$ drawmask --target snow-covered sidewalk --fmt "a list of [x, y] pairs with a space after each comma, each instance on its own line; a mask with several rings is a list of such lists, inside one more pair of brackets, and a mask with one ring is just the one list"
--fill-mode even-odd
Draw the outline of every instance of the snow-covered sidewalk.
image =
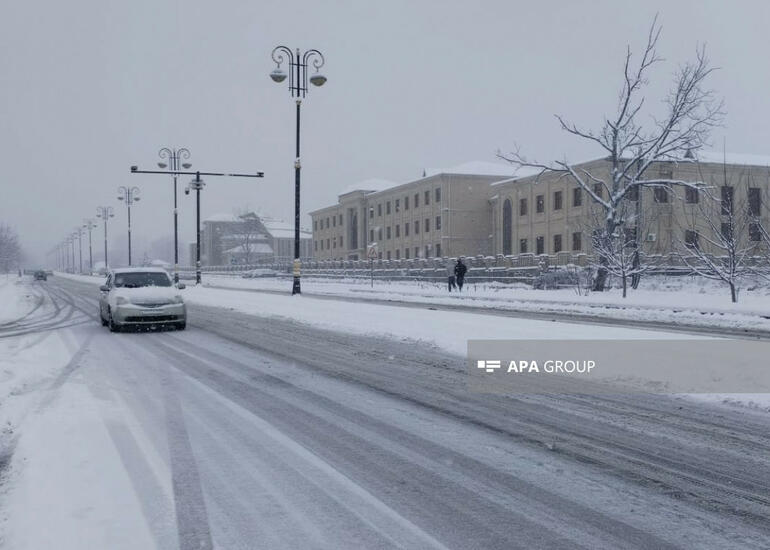
[[[367, 298], [387, 301], [473, 307], [493, 310], [516, 311], [599, 317], [611, 319], [683, 324], [715, 328], [765, 330], [770, 332], [770, 287], [761, 287], [743, 291], [737, 304], [731, 303], [729, 293], [712, 281], [686, 277], [650, 277], [643, 281], [641, 288], [632, 292], [625, 300], [618, 289], [581, 296], [573, 289], [535, 290], [527, 285], [511, 285], [488, 283], [475, 284], [471, 279], [462, 292], [447, 292], [446, 285], [440, 283], [375, 281], [373, 286], [362, 279], [333, 280], [308, 277], [302, 279], [303, 291], [306, 295], [336, 296], [346, 298]], [[290, 280], [282, 278], [245, 279], [238, 277], [204, 275], [204, 285], [255, 290], [286, 291], [290, 288]]]

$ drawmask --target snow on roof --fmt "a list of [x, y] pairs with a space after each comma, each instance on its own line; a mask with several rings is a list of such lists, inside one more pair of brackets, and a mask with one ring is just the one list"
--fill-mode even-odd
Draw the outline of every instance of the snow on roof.
[[[250, 243], [248, 246], [250, 254], [251, 253], [273, 254], [273, 249], [269, 244], [265, 243]], [[240, 253], [245, 253], [244, 245], [240, 245], [232, 248], [225, 251], [225, 253], [235, 254]]]
[[[287, 222], [280, 220], [262, 219], [261, 221], [272, 237], [277, 238], [294, 238], [294, 224], [291, 222]], [[310, 238], [312, 235], [310, 231], [301, 228], [300, 233], [300, 238]]]
[[204, 219], [203, 222], [235, 222], [242, 221], [241, 219], [233, 214], [221, 213], [217, 213], [219, 214], [214, 214]]
[[727, 153], [708, 151], [697, 151], [694, 155], [697, 161], [711, 163], [724, 163], [737, 165], [760, 166], [770, 166], [770, 156], [738, 153]]
[[338, 194], [341, 195], [357, 191], [373, 192], [382, 191], [398, 185], [398, 183], [383, 179], [377, 178], [371, 178], [348, 186]]
[[440, 174], [482, 175], [505, 176], [514, 176], [516, 172], [516, 168], [510, 164], [493, 163], [482, 161], [471, 161], [449, 168], [435, 169], [425, 169], [425, 176], [428, 177]]

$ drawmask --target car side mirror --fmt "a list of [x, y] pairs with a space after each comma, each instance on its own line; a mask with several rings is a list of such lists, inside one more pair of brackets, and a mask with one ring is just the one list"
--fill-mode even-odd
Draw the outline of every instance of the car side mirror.
[[186, 288], [186, 285], [183, 283], [177, 283], [177, 288], [180, 290], [182, 290]]
[[106, 285], [101, 285], [99, 288], [101, 292], [109, 292], [109, 287]]

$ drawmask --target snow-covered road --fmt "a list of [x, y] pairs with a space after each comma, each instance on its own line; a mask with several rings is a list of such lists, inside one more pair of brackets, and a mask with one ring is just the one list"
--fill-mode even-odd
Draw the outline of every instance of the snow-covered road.
[[[12, 454], [0, 496], [4, 542], [8, 548], [178, 548], [182, 549], [325, 548], [765, 548], [770, 534], [770, 421], [765, 413], [652, 396], [489, 396], [467, 392], [464, 359], [439, 347], [399, 337], [375, 336], [330, 323], [337, 331], [275, 315], [274, 299], [266, 315], [192, 304], [188, 331], [110, 334], [95, 318], [97, 292], [93, 285], [53, 277], [46, 283], [26, 283], [41, 304], [26, 318], [0, 328], [0, 363], [6, 378], [0, 382], [0, 409], [12, 430], [1, 441]], [[472, 314], [456, 313], [458, 327], [473, 326]], [[542, 323], [553, 332], [559, 323]], [[580, 332], [604, 329], [581, 326]]]

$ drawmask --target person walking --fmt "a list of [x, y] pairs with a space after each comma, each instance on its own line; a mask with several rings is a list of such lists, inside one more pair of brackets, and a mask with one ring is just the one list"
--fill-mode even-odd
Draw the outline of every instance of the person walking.
[[458, 258], [457, 262], [454, 268], [454, 272], [457, 286], [459, 291], [461, 291], [464, 284], [464, 278], [467, 271], [467, 266], [463, 263], [462, 258]]
[[448, 291], [451, 293], [452, 290], [457, 288], [455, 280], [455, 270], [454, 272], [455, 265], [451, 259], [447, 259], [446, 264], [446, 272], [448, 280]]

